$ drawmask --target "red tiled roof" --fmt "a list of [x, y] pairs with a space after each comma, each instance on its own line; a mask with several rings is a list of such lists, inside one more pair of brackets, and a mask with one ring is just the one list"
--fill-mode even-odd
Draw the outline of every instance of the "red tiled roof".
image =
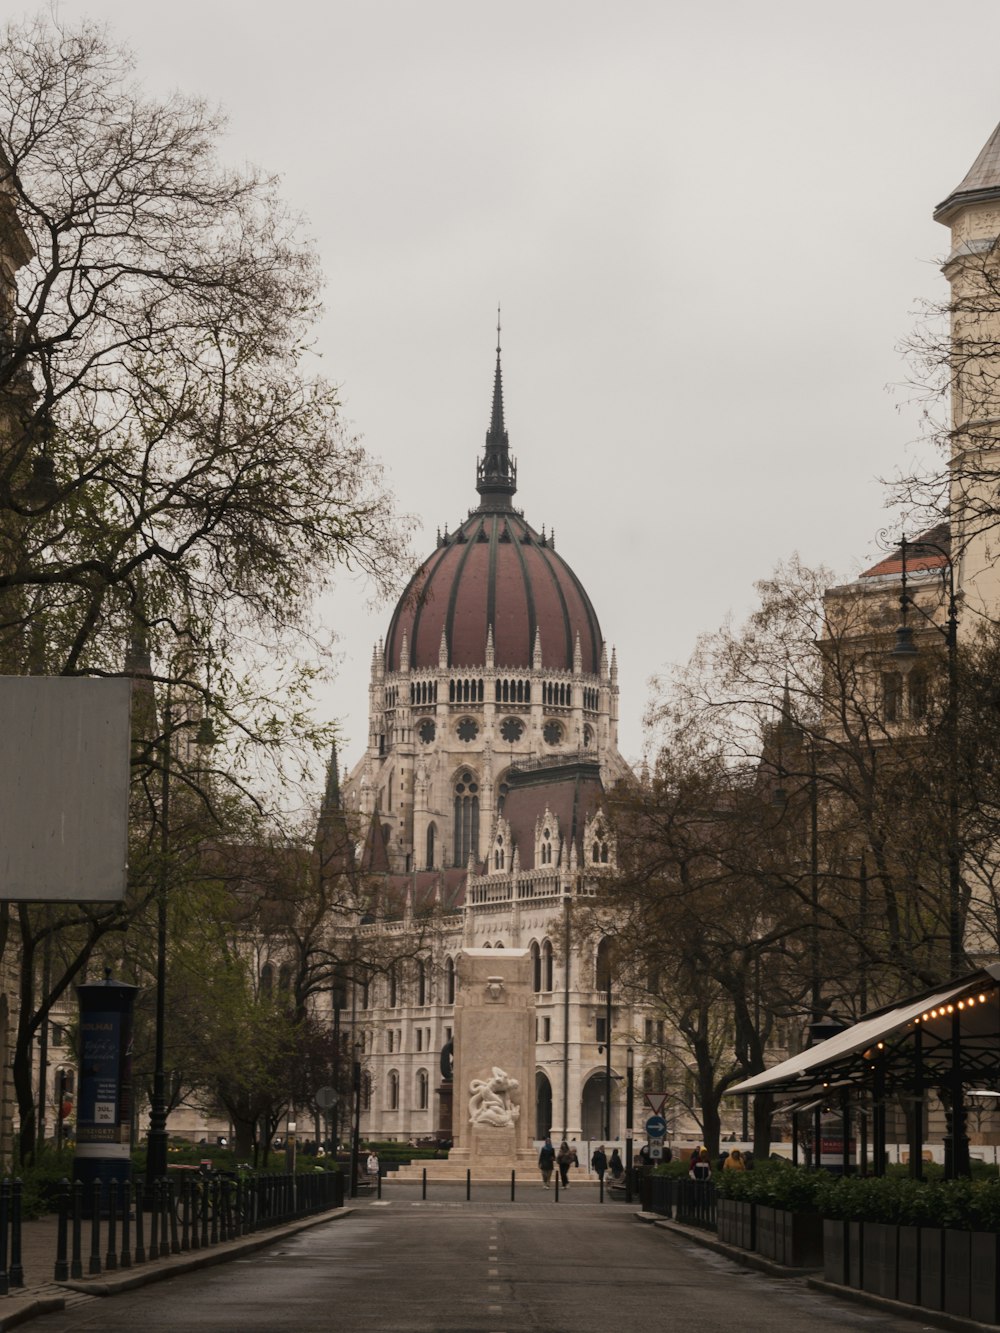
[[[907, 542], [906, 569], [908, 574], [945, 567], [950, 557], [950, 526], [946, 521], [926, 531], [916, 538]], [[902, 573], [902, 547], [900, 546], [876, 564], [862, 573], [861, 578], [898, 574]]]

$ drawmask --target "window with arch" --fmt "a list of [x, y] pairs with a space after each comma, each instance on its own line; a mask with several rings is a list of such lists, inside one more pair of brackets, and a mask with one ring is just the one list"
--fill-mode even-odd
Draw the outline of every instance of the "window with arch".
[[424, 1006], [428, 1003], [427, 990], [427, 966], [425, 960], [418, 959], [416, 965], [417, 1003], [420, 1006]]
[[391, 1111], [397, 1111], [399, 1108], [399, 1073], [395, 1070], [391, 1070], [388, 1075], [387, 1084], [387, 1109]]
[[607, 836], [603, 828], [599, 827], [595, 830], [592, 848], [592, 861], [596, 864], [607, 864], [609, 860], [609, 849]]
[[422, 1069], [417, 1071], [416, 1080], [416, 1096], [417, 1108], [421, 1110], [427, 1110], [429, 1102], [429, 1076], [426, 1070]]
[[661, 1064], [656, 1063], [644, 1066], [642, 1078], [643, 1092], [663, 1092], [666, 1088], [665, 1070]]
[[594, 735], [593, 730], [589, 724], [585, 724], [583, 728], [583, 744], [585, 748], [590, 748], [593, 744]]
[[362, 1077], [362, 1096], [363, 1108], [370, 1111], [372, 1100], [372, 1077], [366, 1070]]
[[455, 966], [454, 961], [451, 957], [447, 957], [445, 965], [445, 988], [446, 1002], [454, 1005], [456, 984], [455, 977]]
[[426, 839], [425, 864], [426, 869], [434, 869], [435, 863], [436, 825], [432, 822], [427, 826]]
[[503, 941], [498, 941], [494, 947], [497, 949], [504, 949]]
[[479, 830], [479, 786], [474, 774], [467, 770], [463, 770], [456, 781], [454, 791], [454, 864], [460, 867], [466, 865], [470, 856], [478, 856]]
[[612, 941], [605, 936], [600, 942], [597, 949], [595, 963], [595, 986], [597, 990], [606, 991], [611, 983]]
[[533, 991], [538, 994], [542, 988], [542, 975], [541, 952], [537, 942], [532, 941], [530, 948], [530, 954], [531, 958]]
[[551, 831], [547, 828], [543, 831], [540, 852], [540, 860], [542, 865], [551, 865], [553, 862], [553, 845]]
[[290, 964], [285, 963], [280, 966], [278, 974], [278, 991], [286, 995], [291, 992], [292, 978], [292, 969]]
[[500, 871], [505, 870], [505, 860], [504, 839], [502, 834], [497, 836], [494, 852], [494, 869]]
[[483, 947], [487, 949], [491, 949], [492, 948], [492, 944], [490, 941], [486, 941]]
[[542, 990], [549, 992], [553, 990], [554, 967], [553, 962], [553, 949], [550, 941], [546, 939], [543, 943], [541, 951], [542, 961]]
[[274, 984], [274, 968], [270, 963], [266, 963], [261, 970], [260, 979], [260, 992], [262, 996], [269, 997], [273, 994]]
[[396, 966], [394, 963], [389, 969], [387, 977], [388, 1007], [397, 1007], [399, 1000], [399, 986]]

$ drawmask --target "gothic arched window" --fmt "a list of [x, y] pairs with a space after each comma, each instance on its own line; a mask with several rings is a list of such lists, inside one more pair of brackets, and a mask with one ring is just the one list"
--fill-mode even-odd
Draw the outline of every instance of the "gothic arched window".
[[426, 835], [426, 850], [425, 865], [427, 869], [433, 869], [435, 864], [434, 858], [435, 854], [436, 826], [433, 822], [428, 825]]
[[532, 978], [533, 990], [536, 994], [542, 990], [542, 978], [541, 953], [537, 942], [532, 941], [530, 950], [532, 969]]
[[605, 992], [611, 984], [611, 953], [612, 947], [611, 940], [605, 936], [599, 943], [596, 955], [595, 968], [595, 988]]
[[425, 960], [419, 959], [416, 965], [417, 995], [417, 1004], [424, 1007], [427, 1003], [427, 972]]
[[553, 952], [551, 942], [545, 939], [542, 946], [542, 990], [549, 992], [553, 990]]
[[273, 993], [274, 979], [274, 970], [272, 964], [268, 963], [261, 969], [260, 984], [260, 989], [262, 996], [270, 997]]
[[454, 961], [451, 957], [447, 957], [445, 965], [445, 988], [446, 1002], [453, 1005], [455, 1001], [455, 968]]
[[479, 830], [479, 811], [478, 782], [471, 772], [465, 770], [460, 773], [454, 789], [454, 864], [460, 867], [466, 865], [470, 856], [478, 856]]
[[553, 858], [553, 849], [551, 832], [548, 828], [543, 831], [540, 853], [541, 864], [546, 865], [552, 864]]
[[391, 1111], [395, 1111], [399, 1109], [399, 1075], [397, 1071], [393, 1070], [388, 1073], [387, 1088], [387, 1109]]
[[422, 1069], [417, 1072], [416, 1080], [417, 1104], [418, 1109], [425, 1110], [428, 1106], [429, 1082], [427, 1070]]
[[504, 840], [502, 835], [498, 835], [496, 842], [494, 853], [494, 869], [502, 872], [505, 868]]

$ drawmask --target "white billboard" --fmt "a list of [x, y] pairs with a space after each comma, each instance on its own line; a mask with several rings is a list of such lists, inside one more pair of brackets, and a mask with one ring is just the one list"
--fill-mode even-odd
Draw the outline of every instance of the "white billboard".
[[124, 678], [18, 677], [0, 676], [0, 900], [117, 902], [125, 895], [128, 797], [130, 760], [130, 680]]

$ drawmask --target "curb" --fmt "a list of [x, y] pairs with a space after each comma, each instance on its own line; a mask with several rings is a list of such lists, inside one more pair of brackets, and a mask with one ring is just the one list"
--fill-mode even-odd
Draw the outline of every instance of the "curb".
[[815, 1290], [855, 1303], [878, 1309], [898, 1317], [916, 1320], [959, 1333], [996, 1333], [996, 1325], [982, 1323], [971, 1319], [913, 1305], [834, 1283], [818, 1277], [808, 1277], [808, 1285]]
[[[234, 1241], [225, 1242], [208, 1250], [174, 1256], [144, 1264], [138, 1268], [121, 1271], [116, 1275], [105, 1274], [93, 1279], [72, 1279], [57, 1284], [60, 1288], [97, 1297], [112, 1296], [179, 1275], [214, 1266], [265, 1248], [311, 1227], [340, 1220], [353, 1214], [355, 1207], [345, 1206], [290, 1223]], [[66, 1309], [65, 1297], [48, 1295], [33, 1297], [17, 1298], [24, 1301], [19, 1307], [0, 1314], [0, 1333], [5, 1333], [28, 1320]]]
[[697, 1228], [687, 1226], [664, 1218], [658, 1214], [641, 1212], [636, 1214], [637, 1219], [707, 1248], [740, 1265], [763, 1273], [770, 1276], [787, 1280], [801, 1280], [818, 1270], [787, 1267], [758, 1254], [720, 1241], [714, 1236]]

